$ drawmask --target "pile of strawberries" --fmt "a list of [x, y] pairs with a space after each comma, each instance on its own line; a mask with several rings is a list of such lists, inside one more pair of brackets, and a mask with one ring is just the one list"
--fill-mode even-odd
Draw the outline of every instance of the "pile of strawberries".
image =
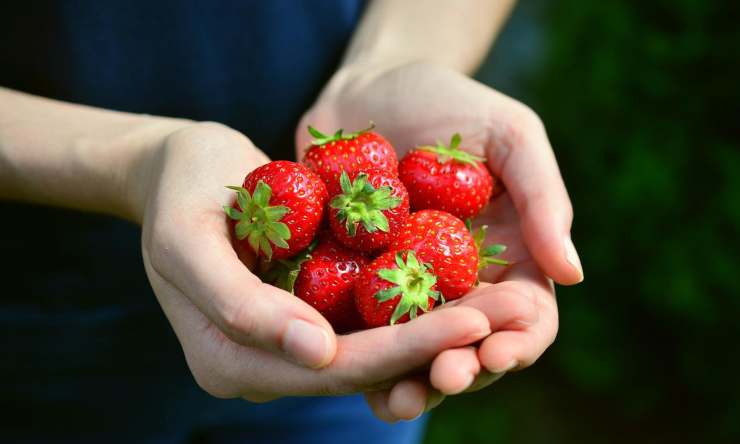
[[261, 259], [259, 272], [263, 280], [293, 293], [320, 311], [339, 333], [404, 322], [432, 309], [435, 305], [462, 297], [477, 284], [478, 269], [491, 264], [507, 265], [506, 261], [494, 257], [506, 249], [498, 244], [482, 248], [486, 227], [473, 234], [467, 221], [478, 214], [500, 187], [480, 158], [461, 150], [459, 133], [453, 136], [449, 145], [423, 146], [410, 151], [399, 163], [394, 147], [371, 126], [365, 130], [346, 134], [341, 129], [332, 135], [326, 135], [309, 126], [309, 132], [315, 138], [306, 153], [302, 164], [288, 161], [273, 161], [250, 172], [241, 187], [228, 187], [237, 192], [234, 204], [224, 208], [234, 228], [237, 242], [253, 251]]

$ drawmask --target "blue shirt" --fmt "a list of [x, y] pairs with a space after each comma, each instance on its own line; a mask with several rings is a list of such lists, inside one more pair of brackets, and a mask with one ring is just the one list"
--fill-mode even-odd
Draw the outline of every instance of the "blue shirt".
[[[206, 433], [209, 442], [227, 442], [235, 436], [255, 442], [316, 442], [310, 437], [337, 431], [346, 441], [348, 433], [364, 435], [366, 442], [411, 442], [419, 437], [419, 427], [388, 427], [372, 420], [357, 398], [285, 400], [263, 406], [214, 400], [197, 389], [190, 376], [178, 344], [156, 302], [144, 274], [140, 253], [138, 227], [108, 217], [0, 202], [0, 245], [5, 265], [0, 290], [0, 331], [4, 349], [0, 365], [0, 440], [4, 442], [20, 442], [65, 437], [78, 442], [176, 442], [198, 433]], [[244, 133], [273, 158], [292, 159], [295, 125], [335, 69], [365, 5], [358, 0], [291, 1], [287, 0], [235, 1], [119, 1], [67, 0], [36, 2], [8, 2], [0, 5], [0, 81], [2, 86], [52, 98], [123, 111], [219, 121]]]

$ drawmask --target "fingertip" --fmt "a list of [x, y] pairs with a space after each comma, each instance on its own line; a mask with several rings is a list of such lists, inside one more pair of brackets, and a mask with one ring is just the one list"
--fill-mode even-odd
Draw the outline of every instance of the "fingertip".
[[476, 376], [480, 371], [480, 363], [478, 359], [477, 352], [474, 347], [465, 347], [463, 348], [446, 350], [439, 355], [433, 362], [430, 371], [430, 382], [433, 387], [443, 394], [448, 395], [452, 395], [460, 393], [468, 389], [474, 381]]
[[514, 331], [502, 331], [496, 333], [482, 343], [478, 350], [478, 355], [480, 362], [487, 371], [497, 374], [502, 374], [512, 370], [518, 367], [522, 364], [522, 357], [526, 352], [526, 333]]
[[293, 319], [288, 321], [282, 343], [282, 349], [286, 353], [296, 362], [307, 367], [315, 369], [323, 368], [332, 361], [336, 353], [336, 340], [333, 333], [329, 333], [326, 329], [301, 319]]
[[394, 415], [390, 410], [388, 404], [389, 402], [390, 390], [380, 390], [382, 391], [368, 392], [364, 393], [365, 399], [374, 415], [379, 419], [383, 421], [391, 424], [399, 421], [399, 418]]
[[563, 242], [565, 258], [572, 268], [571, 272], [570, 281], [558, 282], [564, 285], [571, 285], [581, 283], [584, 279], [584, 274], [581, 262], [574, 244], [570, 235], [566, 235]]
[[389, 411], [398, 418], [409, 421], [417, 418], [423, 414], [427, 406], [427, 395], [428, 390], [426, 384], [416, 380], [403, 380], [396, 384], [391, 390], [388, 402]]
[[439, 406], [445, 399], [446, 395], [437, 390], [431, 389], [427, 397], [426, 408], [425, 406], [424, 414]]

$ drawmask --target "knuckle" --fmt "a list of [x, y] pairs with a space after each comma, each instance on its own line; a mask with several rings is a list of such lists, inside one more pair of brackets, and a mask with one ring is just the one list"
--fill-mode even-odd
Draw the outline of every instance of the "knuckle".
[[510, 113], [510, 117], [504, 127], [504, 138], [510, 146], [514, 147], [521, 146], [529, 138], [532, 133], [545, 130], [544, 123], [535, 111], [528, 106], [520, 102], [516, 102]]
[[537, 310], [535, 306], [531, 301], [527, 301], [519, 299], [512, 307], [512, 311], [511, 315], [514, 322], [518, 322], [527, 325], [531, 325], [537, 320], [538, 314]]
[[528, 130], [544, 130], [544, 123], [538, 114], [531, 108], [523, 103], [519, 103], [514, 112], [514, 120], [520, 128]]
[[505, 281], [497, 284], [500, 293], [499, 302], [507, 320], [506, 323], [520, 323], [526, 326], [534, 324], [538, 320], [539, 313], [534, 295], [531, 288], [518, 282], [510, 281]]
[[335, 372], [329, 376], [328, 371], [326, 377], [321, 379], [321, 383], [317, 385], [316, 390], [318, 395], [323, 396], [332, 396], [358, 392], [362, 390], [362, 385], [358, 381], [363, 377], [355, 372]]
[[[235, 306], [223, 310], [221, 315], [222, 321], [222, 330], [225, 335], [239, 343], [247, 345], [253, 343], [255, 335], [257, 331], [257, 323], [255, 317], [250, 313], [249, 304], [245, 298], [241, 297]], [[223, 297], [219, 300], [230, 300], [230, 297]]]

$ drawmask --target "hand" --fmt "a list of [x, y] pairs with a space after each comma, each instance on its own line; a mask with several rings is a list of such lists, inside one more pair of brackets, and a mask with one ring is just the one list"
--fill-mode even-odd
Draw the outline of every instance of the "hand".
[[[318, 395], [343, 394], [387, 387], [407, 373], [429, 365], [432, 359], [444, 350], [472, 343], [490, 335], [488, 319], [475, 309], [460, 307], [428, 315], [415, 322], [336, 337], [325, 319], [311, 307], [289, 293], [263, 283], [240, 261], [232, 245], [228, 225], [221, 206], [231, 204], [234, 194], [223, 186], [241, 184], [244, 174], [269, 160], [246, 137], [220, 124], [196, 124], [171, 134], [139, 163], [140, 170], [131, 176], [142, 189], [132, 194], [140, 195], [143, 230], [142, 243], [145, 267], [154, 291], [182, 346], [188, 364], [198, 384], [211, 395], [225, 398], [242, 397], [252, 401], [265, 401], [288, 395]], [[254, 262], [254, 258], [242, 251], [245, 262]]]
[[[553, 342], [557, 329], [557, 312], [552, 284], [547, 276], [562, 284], [574, 284], [581, 281], [583, 276], [578, 256], [570, 239], [572, 208], [543, 126], [536, 114], [524, 105], [454, 71], [430, 63], [412, 63], [395, 67], [347, 66], [336, 74], [316, 103], [305, 115], [296, 133], [297, 147], [301, 150], [311, 142], [304, 128], [309, 124], [328, 131], [341, 127], [351, 130], [364, 127], [370, 119], [401, 153], [415, 146], [448, 139], [455, 131], [463, 134], [463, 146], [474, 153], [485, 156], [493, 173], [504, 182], [507, 192], [496, 200], [479, 220], [491, 225], [490, 238], [510, 246], [505, 257], [516, 262], [513, 266], [488, 273], [486, 277], [496, 284], [479, 288], [455, 305], [475, 307], [487, 315], [494, 334], [485, 340], [477, 351], [473, 348], [447, 350], [435, 359], [430, 371], [431, 385], [440, 391], [430, 398], [441, 399], [440, 393], [459, 393], [473, 385], [476, 389], [500, 376], [503, 372], [531, 364]], [[402, 381], [391, 390], [368, 394], [368, 400], [378, 415], [390, 420], [413, 417], [423, 411], [429, 387], [417, 378]], [[471, 376], [480, 374], [482, 368], [490, 374], [474, 383]]]

